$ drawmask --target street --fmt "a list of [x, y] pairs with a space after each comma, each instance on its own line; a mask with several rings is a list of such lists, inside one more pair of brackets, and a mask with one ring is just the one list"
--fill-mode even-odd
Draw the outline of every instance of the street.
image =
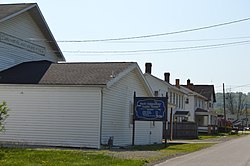
[[245, 136], [212, 146], [211, 148], [203, 149], [203, 150], [192, 153], [182, 156], [171, 159], [164, 162], [156, 165], [157, 166], [184, 166], [182, 165], [189, 166], [250, 166], [250, 135], [246, 136]]

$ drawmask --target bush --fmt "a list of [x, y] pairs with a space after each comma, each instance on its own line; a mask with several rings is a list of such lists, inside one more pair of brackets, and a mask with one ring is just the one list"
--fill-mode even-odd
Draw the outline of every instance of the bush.
[[8, 116], [9, 107], [8, 109], [7, 104], [4, 100], [1, 104], [0, 102], [0, 132], [5, 130], [4, 126], [4, 122], [9, 115]]

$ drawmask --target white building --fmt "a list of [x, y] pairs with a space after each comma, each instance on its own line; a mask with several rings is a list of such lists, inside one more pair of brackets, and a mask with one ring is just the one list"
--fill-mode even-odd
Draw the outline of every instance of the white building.
[[217, 130], [217, 115], [214, 111], [213, 106], [214, 106], [214, 102], [216, 102], [214, 87], [213, 85], [195, 85], [190, 82], [190, 80], [187, 80], [187, 85], [183, 85], [182, 87], [189, 90], [191, 95], [190, 100], [189, 109], [193, 109], [195, 114], [195, 120], [198, 124], [199, 130], [201, 132], [209, 132], [209, 133]]
[[210, 127], [217, 127], [217, 115], [213, 111], [213, 104], [215, 101], [215, 96], [214, 89], [213, 85], [194, 85], [190, 83], [190, 80], [187, 81], [187, 85], [180, 85], [180, 80], [178, 79], [175, 80], [175, 85], [169, 84], [170, 78], [170, 73], [164, 73], [164, 80], [159, 79], [151, 74], [152, 67], [152, 63], [146, 63], [145, 68], [145, 73], [144, 75], [150, 86], [154, 92], [154, 96], [166, 96], [168, 93], [168, 122], [170, 119], [170, 110], [173, 109], [173, 115], [174, 121], [179, 122], [186, 121], [193, 122], [197, 122], [198, 126], [198, 130], [201, 132], [208, 132], [208, 130], [213, 129]]
[[167, 93], [168, 95], [168, 121], [170, 121], [170, 112], [172, 109], [174, 118], [178, 121], [186, 120], [187, 121], [195, 121], [192, 119], [190, 119], [190, 114], [189, 110], [186, 109], [186, 103], [185, 103], [188, 97], [188, 94], [184, 91], [183, 91], [178, 79], [176, 81], [177, 85], [175, 86], [169, 83], [170, 75], [170, 73], [165, 73], [164, 76], [164, 80], [162, 80], [152, 75], [151, 72], [152, 64], [150, 63], [146, 63], [145, 66], [145, 73], [144, 75], [154, 93], [155, 97], [165, 97]]
[[37, 4], [33, 3], [31, 4], [0, 4], [0, 67], [0, 71], [8, 68], [20, 63], [30, 61], [36, 61], [45, 60], [53, 62], [66, 61], [62, 54], [42, 14]]
[[[110, 137], [114, 137], [113, 144], [119, 146], [131, 145], [132, 141], [133, 94], [136, 92], [138, 97], [149, 97], [154, 95], [149, 87], [137, 63], [56, 63], [65, 60], [37, 4], [0, 4], [0, 101], [6, 100], [8, 106], [11, 110], [5, 124], [6, 132], [0, 134], [0, 140], [1, 144], [8, 143], [34, 145], [61, 146], [80, 147], [100, 148], [107, 143]], [[162, 137], [162, 122], [148, 122], [136, 121], [135, 144], [142, 144], [161, 143]]]
[[[136, 92], [137, 96], [146, 97], [154, 96], [146, 81], [141, 71], [136, 63], [53, 63], [46, 61], [37, 61], [35, 62], [26, 62], [0, 72], [0, 101], [6, 101], [10, 109], [9, 116], [6, 122], [6, 132], [0, 135], [0, 141], [2, 142], [32, 145], [63, 146], [100, 148], [107, 143], [110, 137], [114, 137], [114, 145], [121, 146], [131, 145], [132, 141], [133, 94]], [[135, 144], [146, 144], [161, 143], [162, 137], [162, 122], [152, 122], [136, 121]]]

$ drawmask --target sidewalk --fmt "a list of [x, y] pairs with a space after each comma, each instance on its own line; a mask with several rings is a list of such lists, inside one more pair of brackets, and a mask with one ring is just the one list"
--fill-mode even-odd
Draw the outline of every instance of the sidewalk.
[[192, 139], [188, 140], [187, 138], [187, 140], [177, 139], [170, 141], [171, 140], [167, 140], [167, 143], [172, 144], [184, 144], [199, 143], [219, 143], [231, 140], [232, 139], [234, 139], [238, 137], [236, 136], [237, 137], [227, 136], [220, 136], [222, 137], [207, 139], [200, 140], [198, 139]]

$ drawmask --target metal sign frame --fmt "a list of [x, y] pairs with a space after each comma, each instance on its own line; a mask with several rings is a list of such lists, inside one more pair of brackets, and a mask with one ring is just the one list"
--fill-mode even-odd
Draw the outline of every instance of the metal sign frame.
[[165, 104], [167, 101], [166, 97], [135, 97], [134, 105], [135, 109], [134, 116], [135, 114], [135, 120], [140, 121], [161, 121], [165, 120], [166, 112], [166, 104]]
[[135, 138], [135, 121], [162, 121], [163, 123], [163, 127], [165, 142], [165, 148], [167, 143], [166, 132], [167, 121], [168, 105], [168, 93], [166, 93], [166, 97], [136, 97], [136, 92], [134, 92], [134, 97], [133, 116], [133, 125], [132, 142], [132, 146], [134, 146]]

